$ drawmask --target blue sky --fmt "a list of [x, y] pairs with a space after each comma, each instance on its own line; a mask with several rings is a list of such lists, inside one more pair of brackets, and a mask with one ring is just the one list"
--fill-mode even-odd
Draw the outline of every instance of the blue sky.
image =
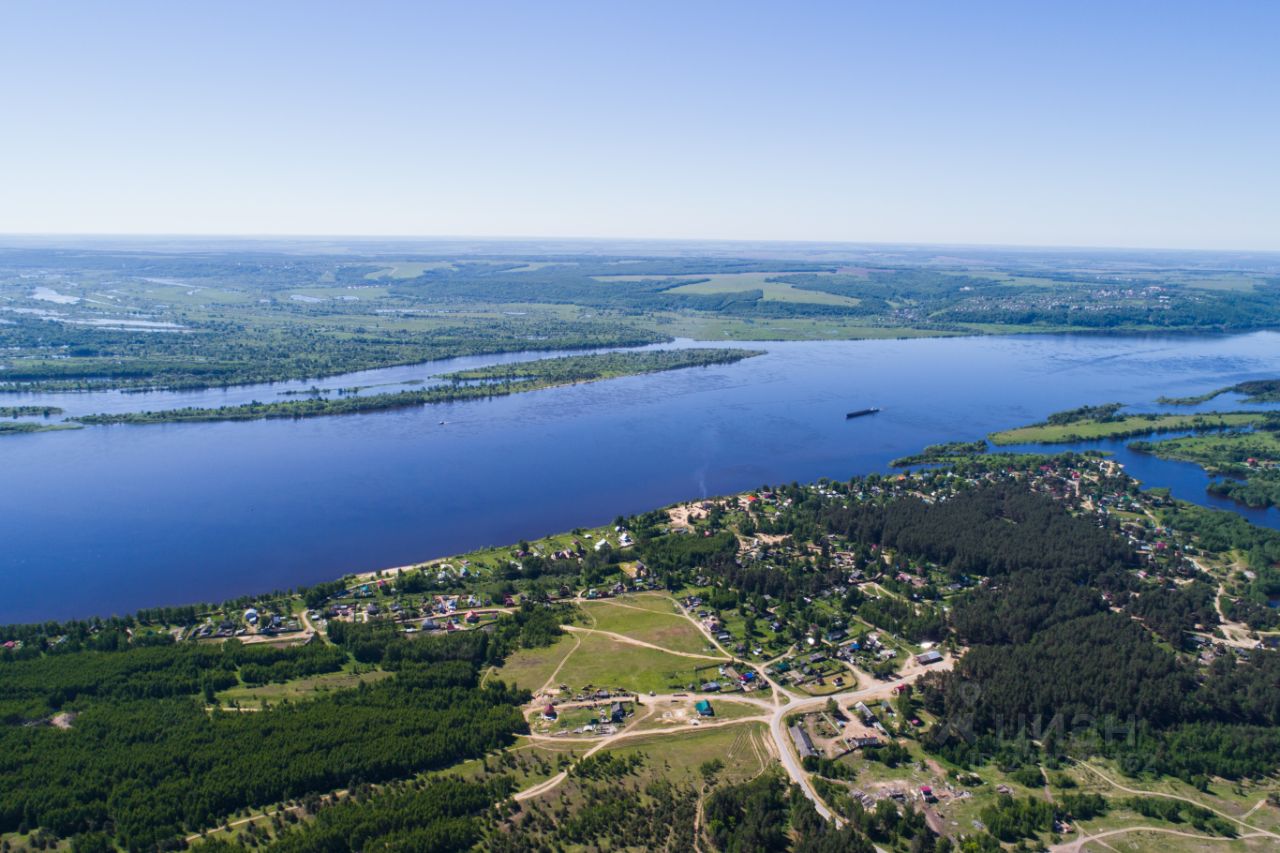
[[179, 2], [10, 2], [0, 10], [0, 232], [556, 236], [1280, 249], [1280, 3], [1076, 2], [609, 3]]

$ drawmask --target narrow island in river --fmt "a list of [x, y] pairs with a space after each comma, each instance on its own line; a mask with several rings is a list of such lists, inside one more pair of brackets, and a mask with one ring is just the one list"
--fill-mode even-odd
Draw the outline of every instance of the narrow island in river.
[[764, 353], [757, 350], [722, 348], [691, 348], [685, 349], [603, 353], [552, 358], [464, 370], [441, 376], [447, 383], [421, 389], [363, 396], [353, 395], [330, 398], [318, 396], [213, 408], [194, 408], [87, 415], [69, 419], [85, 425], [170, 423], [302, 418], [381, 411], [450, 402], [497, 397], [561, 386], [694, 367], [729, 364]]
[[1196, 405], [1210, 400], [1227, 393], [1237, 393], [1243, 395], [1243, 403], [1265, 403], [1280, 402], [1280, 379], [1268, 379], [1247, 381], [1209, 391], [1203, 394], [1184, 397], [1159, 397], [1156, 402], [1167, 405]]
[[78, 429], [78, 425], [70, 424], [63, 422], [56, 422], [52, 423], [40, 421], [0, 420], [0, 435], [13, 434], [22, 434], [63, 430]]
[[1208, 430], [1255, 426], [1267, 420], [1267, 414], [1260, 412], [1213, 412], [1200, 414], [1131, 414], [1102, 417], [1086, 416], [1076, 420], [1055, 422], [1050, 420], [1037, 424], [996, 432], [989, 436], [992, 443], [998, 446], [1026, 444], [1066, 444], [1084, 441], [1127, 438], [1156, 433], [1190, 430]]
[[19, 406], [0, 406], [0, 418], [39, 417], [47, 417], [64, 413], [63, 409], [55, 406], [33, 405], [21, 405]]

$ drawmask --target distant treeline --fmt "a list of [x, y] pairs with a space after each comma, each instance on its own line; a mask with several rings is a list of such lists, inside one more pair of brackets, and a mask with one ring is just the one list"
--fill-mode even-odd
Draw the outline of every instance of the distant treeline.
[[11, 418], [40, 416], [45, 417], [62, 414], [64, 409], [54, 406], [38, 406], [29, 405], [25, 406], [0, 406], [0, 417]]
[[191, 327], [182, 334], [162, 334], [68, 325], [59, 326], [57, 351], [49, 351], [49, 323], [43, 320], [20, 317], [0, 329], [0, 340], [19, 350], [35, 354], [48, 353], [59, 358], [0, 360], [0, 392], [84, 390], [108, 387], [132, 389], [195, 389], [329, 376], [353, 371], [421, 363], [439, 359], [536, 350], [565, 350], [648, 345], [671, 339], [620, 321], [553, 320], [537, 317], [473, 317], [464, 322], [443, 316], [428, 329], [389, 329], [360, 326], [350, 330], [297, 322], [280, 322], [257, 316], [239, 322], [206, 320], [188, 321]]

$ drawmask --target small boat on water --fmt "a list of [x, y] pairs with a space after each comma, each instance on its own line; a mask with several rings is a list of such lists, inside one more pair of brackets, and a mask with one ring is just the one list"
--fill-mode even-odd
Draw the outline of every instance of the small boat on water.
[[846, 419], [852, 419], [864, 416], [875, 414], [882, 410], [876, 406], [871, 408], [864, 409], [848, 412], [846, 415]]

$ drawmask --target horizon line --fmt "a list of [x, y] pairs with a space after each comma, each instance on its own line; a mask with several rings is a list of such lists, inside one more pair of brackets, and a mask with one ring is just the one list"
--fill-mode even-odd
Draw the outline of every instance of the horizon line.
[[657, 243], [804, 246], [925, 249], [952, 248], [1027, 251], [1109, 252], [1143, 252], [1255, 254], [1280, 255], [1280, 249], [1244, 248], [1193, 248], [1161, 246], [1101, 245], [938, 241], [850, 240], [763, 238], [574, 236], [555, 235], [376, 234], [307, 233], [162, 232], [0, 232], [0, 241], [11, 239], [171, 240], [233, 240], [260, 241], [283, 240], [311, 241], [332, 240], [367, 241], [414, 241], [433, 242], [456, 241], [508, 242]]

